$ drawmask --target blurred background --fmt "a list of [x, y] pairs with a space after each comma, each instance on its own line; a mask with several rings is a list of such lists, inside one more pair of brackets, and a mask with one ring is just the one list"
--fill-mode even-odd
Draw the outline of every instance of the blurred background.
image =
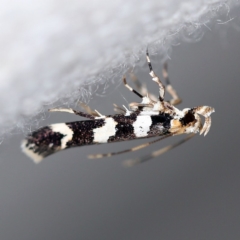
[[[93, 72], [89, 73], [88, 84], [82, 80], [82, 73], [67, 78], [69, 72], [78, 67], [87, 56], [81, 41], [76, 55], [84, 56], [82, 59], [73, 58], [71, 54], [60, 63], [56, 62], [49, 66], [47, 62], [42, 62], [46, 57], [58, 59], [58, 52], [49, 52], [45, 45], [39, 50], [44, 58], [33, 57], [33, 52], [29, 53], [32, 64], [20, 69], [22, 74], [17, 78], [18, 68], [9, 60], [4, 61], [1, 84], [1, 120], [12, 124], [7, 126], [1, 125], [5, 134], [0, 153], [0, 239], [59, 239], [192, 239], [240, 239], [239, 181], [240, 159], [238, 122], [239, 118], [240, 56], [238, 20], [239, 12], [234, 6], [219, 17], [205, 16], [208, 21], [200, 21], [202, 12], [193, 11], [193, 16], [198, 18], [198, 22], [204, 23], [207, 27], [193, 36], [181, 34], [182, 38], [175, 38], [166, 44], [166, 38], [146, 39], [144, 30], [151, 27], [156, 14], [150, 15], [145, 5], [147, 16], [152, 16], [143, 29], [132, 25], [138, 40], [143, 35], [144, 42], [130, 40], [128, 48], [124, 45], [117, 46], [108, 39], [106, 58], [95, 58], [100, 53], [99, 46], [94, 49], [89, 49], [92, 55], [83, 67], [86, 76], [93, 65]], [[72, 106], [78, 109], [77, 98], [86, 100], [92, 108], [104, 114], [113, 114], [112, 102], [121, 105], [140, 100], [121, 85], [121, 74], [132, 66], [135, 74], [155, 95], [159, 91], [149, 77], [144, 52], [148, 42], [154, 70], [161, 76], [162, 64], [167, 58], [169, 69], [169, 78], [183, 101], [179, 108], [207, 105], [214, 107], [216, 111], [212, 116], [212, 128], [206, 137], [198, 135], [190, 141], [155, 159], [131, 168], [124, 168], [122, 164], [123, 160], [143, 155], [184, 138], [180, 135], [163, 141], [141, 151], [99, 160], [87, 160], [87, 154], [117, 151], [138, 145], [149, 140], [143, 140], [70, 149], [50, 156], [36, 165], [20, 151], [20, 142], [28, 132], [37, 127], [59, 122], [84, 120], [68, 113], [46, 113], [46, 109], [52, 106]], [[189, 16], [185, 11], [186, 0], [183, 5], [177, 5], [172, 16]], [[179, 22], [175, 22], [169, 18], [169, 26], [179, 26]], [[150, 0], [151, 6], [159, 6], [157, 2]], [[169, 5], [161, 13], [165, 18]], [[106, 35], [111, 35], [113, 28], [109, 28]], [[110, 68], [100, 69], [104, 63]], [[18, 10], [24, 14], [24, 6]], [[122, 56], [122, 50], [130, 54]], [[129, 14], [136, 11], [127, 9]], [[22, 114], [18, 109], [26, 109]], [[41, 30], [41, 24], [35, 28]], [[126, 30], [127, 37], [132, 36]], [[114, 50], [112, 57], [109, 50]], [[36, 68], [38, 62], [42, 66]], [[15, 19], [8, 16], [7, 20]], [[8, 49], [14, 49], [12, 44]], [[113, 56], [116, 62], [111, 62]], [[64, 88], [67, 94], [63, 96]], [[66, 68], [62, 69], [65, 61]], [[32, 78], [36, 73], [36, 80]], [[47, 35], [43, 32], [42, 38]], [[196, 1], [196, 5], [202, 1]]]

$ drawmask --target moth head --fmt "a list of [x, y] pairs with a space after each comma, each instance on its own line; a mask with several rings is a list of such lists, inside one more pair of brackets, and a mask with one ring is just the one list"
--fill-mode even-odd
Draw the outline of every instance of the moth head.
[[[204, 136], [206, 136], [210, 129], [211, 125], [211, 119], [210, 115], [214, 112], [215, 112], [215, 109], [211, 107], [207, 106], [202, 106], [191, 109], [197, 121], [196, 123], [199, 123], [198, 130], [199, 132], [200, 130], [200, 135], [204, 133]], [[199, 115], [203, 116], [205, 118], [205, 122], [204, 123], [202, 127], [201, 120], [201, 119]]]

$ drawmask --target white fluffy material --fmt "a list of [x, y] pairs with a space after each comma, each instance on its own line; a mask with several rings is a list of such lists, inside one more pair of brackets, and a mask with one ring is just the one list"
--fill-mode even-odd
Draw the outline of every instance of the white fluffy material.
[[86, 100], [98, 90], [101, 85], [107, 86], [111, 80], [120, 79], [120, 75], [130, 67], [138, 63], [148, 44], [150, 54], [160, 53], [162, 59], [167, 58], [172, 45], [178, 41], [185, 40], [198, 41], [213, 23], [220, 23], [231, 20], [231, 9], [239, 4], [237, 0], [169, 0], [165, 1], [155, 0], [130, 0], [126, 1], [120, 0], [38, 0], [34, 1], [28, 0], [1, 1], [0, 22], [0, 136], [15, 128], [22, 129], [26, 125], [33, 123], [26, 120], [40, 112], [46, 110], [49, 104], [53, 104], [58, 100], [70, 102], [78, 98]]

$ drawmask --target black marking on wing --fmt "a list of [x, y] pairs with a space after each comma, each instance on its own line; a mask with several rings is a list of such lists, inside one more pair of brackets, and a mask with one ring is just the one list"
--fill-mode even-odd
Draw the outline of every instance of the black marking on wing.
[[[35, 131], [27, 137], [25, 142], [23, 148], [27, 149], [33, 153], [43, 158], [48, 156], [58, 151], [62, 150], [61, 143], [62, 145], [62, 140], [66, 135], [59, 132], [54, 132], [50, 126], [46, 126]], [[96, 119], [94, 120], [79, 121], [75, 122], [63, 123], [62, 124], [68, 127], [73, 131], [73, 135], [71, 140], [66, 143], [66, 148], [69, 148], [79, 146], [95, 144], [93, 141], [94, 139], [94, 130], [101, 127], [105, 124], [105, 119]], [[109, 137], [108, 142], [112, 142], [123, 141], [129, 140], [136, 139], [136, 135], [134, 133], [134, 129], [133, 124], [136, 120], [140, 112], [138, 111], [133, 113], [129, 116], [125, 116], [121, 114], [111, 116], [117, 123], [116, 128], [117, 130], [115, 136]], [[167, 134], [170, 127], [170, 122], [172, 118], [169, 114], [160, 114], [155, 116], [151, 116], [152, 122], [149, 133], [147, 137], [158, 136]]]
[[33, 133], [26, 138], [26, 143], [24, 147], [28, 149], [34, 153], [39, 155], [40, 156], [45, 157], [61, 149], [61, 141], [64, 136], [64, 135], [58, 132], [53, 132], [51, 128], [47, 126], [33, 132]]
[[94, 144], [93, 141], [94, 137], [94, 133], [93, 130], [103, 126], [105, 122], [104, 119], [99, 119], [95, 120], [90, 120], [74, 122], [66, 123], [66, 125], [74, 132], [72, 140], [67, 142], [67, 148], [78, 146]]
[[[44, 158], [58, 151], [63, 150], [61, 146], [62, 140], [66, 135], [59, 132], [54, 132], [50, 126], [46, 126], [35, 131], [26, 138], [25, 146], [21, 146], [27, 149], [32, 152]], [[99, 119], [97, 120], [90, 120], [73, 122], [65, 123], [60, 123], [64, 126], [65, 125], [69, 127], [73, 131], [73, 135], [72, 140], [68, 141], [64, 149], [72, 147], [86, 145], [93, 144], [93, 137], [94, 135], [93, 130], [104, 125], [104, 119]]]
[[116, 126], [117, 131], [116, 132], [115, 136], [113, 136], [109, 137], [108, 142], [113, 142], [131, 140], [136, 138], [136, 137], [134, 133], [133, 123], [137, 120], [136, 119], [140, 112], [135, 112], [131, 114], [130, 115], [130, 116], [119, 115], [115, 115], [111, 117], [118, 123]]
[[153, 136], [157, 136], [164, 135], [168, 133], [171, 126], [171, 120], [173, 119], [171, 115], [163, 113], [164, 114], [155, 115], [151, 116], [152, 122], [152, 126], [151, 124], [150, 131], [148, 133], [149, 137]]

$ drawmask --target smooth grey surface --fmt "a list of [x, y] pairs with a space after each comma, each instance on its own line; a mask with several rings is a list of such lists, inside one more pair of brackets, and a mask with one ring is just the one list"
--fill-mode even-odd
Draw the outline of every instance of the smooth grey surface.
[[[223, 41], [218, 32], [209, 32], [200, 43], [184, 43], [174, 48], [169, 63], [169, 72], [172, 83], [184, 101], [178, 108], [192, 107], [200, 105], [214, 106], [217, 112], [212, 115], [213, 121], [211, 130], [206, 137], [200, 136], [158, 158], [128, 170], [121, 165], [122, 160], [148, 153], [169, 143], [176, 141], [183, 137], [174, 137], [138, 152], [117, 156], [111, 159], [95, 160], [87, 160], [87, 154], [120, 150], [137, 145], [147, 140], [78, 148], [61, 152], [46, 159], [38, 166], [20, 152], [19, 143], [23, 136], [13, 136], [2, 144], [0, 156], [0, 239], [36, 240], [95, 239], [133, 240], [158, 239], [182, 239], [186, 240], [211, 239], [240, 239], [240, 213], [239, 209], [240, 195], [239, 189], [240, 177], [239, 121], [240, 53], [240, 33], [233, 29], [228, 29]], [[111, 114], [112, 103], [127, 104], [122, 95], [129, 101], [138, 101], [137, 97], [128, 92], [121, 86], [104, 98], [94, 97], [90, 105], [104, 114]], [[52, 113], [41, 125], [58, 122], [78, 120], [78, 117], [63, 113]], [[148, 85], [150, 90], [157, 93], [158, 89], [150, 80], [146, 64], [141, 70], [136, 69], [138, 76]], [[152, 65], [160, 75], [161, 69], [156, 59]]]

